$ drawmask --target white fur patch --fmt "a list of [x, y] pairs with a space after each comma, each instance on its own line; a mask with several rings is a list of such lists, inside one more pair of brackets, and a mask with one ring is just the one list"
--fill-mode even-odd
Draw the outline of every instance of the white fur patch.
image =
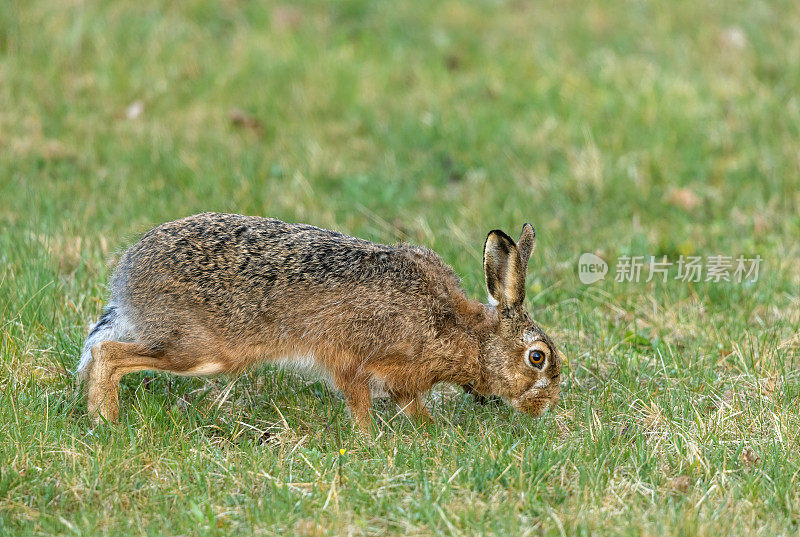
[[499, 305], [499, 301], [492, 296], [491, 294], [487, 294], [488, 299], [488, 304], [493, 307], [497, 307]]
[[533, 384], [533, 388], [542, 389], [542, 388], [546, 388], [549, 384], [550, 383], [549, 379], [545, 378], [541, 378]]
[[135, 328], [125, 315], [125, 307], [110, 302], [109, 307], [114, 308], [114, 312], [113, 316], [109, 322], [99, 330], [95, 332], [96, 323], [89, 329], [89, 335], [85, 341], [83, 346], [80, 360], [76, 372], [81, 373], [85, 371], [92, 359], [91, 350], [95, 345], [104, 341], [109, 341], [130, 342], [135, 340]]
[[385, 379], [375, 376], [369, 379], [369, 385], [370, 391], [372, 399], [390, 397], [387, 389]]
[[536, 333], [531, 331], [525, 331], [522, 336], [523, 342], [526, 345], [530, 345], [534, 342], [537, 341], [538, 337]]
[[[340, 389], [334, 384], [333, 375], [324, 366], [319, 363], [313, 355], [307, 354], [297, 354], [299, 355], [285, 357], [269, 362], [280, 367], [290, 369], [307, 376], [324, 382], [331, 388], [335, 390]], [[389, 397], [389, 393], [384, 379], [380, 377], [375, 376], [369, 379], [369, 386], [371, 398], [380, 398]]]
[[271, 362], [283, 368], [291, 369], [323, 381], [330, 386], [335, 388], [332, 374], [318, 362], [314, 356], [306, 353], [293, 356], [287, 356]]
[[181, 376], [199, 376], [214, 375], [224, 373], [226, 369], [223, 363], [219, 362], [207, 362], [198, 365], [191, 369], [186, 371], [175, 373]]
[[116, 320], [114, 324], [114, 341], [129, 342], [134, 340], [135, 327], [133, 325], [128, 319], [124, 312], [119, 308]]

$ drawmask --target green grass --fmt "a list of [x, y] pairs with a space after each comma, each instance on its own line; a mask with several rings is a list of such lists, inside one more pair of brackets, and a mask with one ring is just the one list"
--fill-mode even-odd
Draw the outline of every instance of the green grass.
[[[256, 1], [13, 1], [0, 3], [0, 535], [82, 534], [225, 535], [271, 534], [746, 535], [800, 533], [800, 101], [800, 5], [795, 2], [387, 2], [383, 1], [301, 2], [291, 7]], [[461, 275], [470, 296], [485, 297], [479, 256], [486, 231], [500, 227], [516, 235], [525, 220], [537, 226], [538, 243], [530, 267], [528, 305], [568, 356], [561, 404], [538, 422], [501, 406], [477, 406], [466, 396], [445, 386], [430, 399], [437, 424], [420, 429], [387, 404], [376, 404], [382, 434], [371, 439], [353, 431], [340, 398], [322, 385], [287, 372], [263, 369], [236, 379], [194, 379], [138, 374], [123, 379], [120, 425], [92, 428], [71, 375], [86, 328], [102, 310], [109, 265], [140, 233], [163, 221], [207, 210], [267, 215], [329, 227], [381, 242], [407, 241], [432, 247]], [[662, 282], [580, 284], [577, 257], [588, 250], [613, 260], [620, 255], [762, 255], [761, 277], [755, 284]], [[143, 107], [139, 117], [127, 118], [132, 104]]]

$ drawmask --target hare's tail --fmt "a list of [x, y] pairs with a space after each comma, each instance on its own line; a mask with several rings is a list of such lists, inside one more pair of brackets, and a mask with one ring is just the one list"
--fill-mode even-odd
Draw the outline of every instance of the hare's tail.
[[118, 341], [130, 339], [129, 326], [120, 313], [118, 305], [109, 305], [104, 312], [96, 324], [91, 329], [84, 343], [79, 363], [75, 372], [77, 376], [82, 377], [86, 375], [86, 370], [90, 364], [92, 359], [91, 350], [96, 344], [103, 341], [114, 340]]

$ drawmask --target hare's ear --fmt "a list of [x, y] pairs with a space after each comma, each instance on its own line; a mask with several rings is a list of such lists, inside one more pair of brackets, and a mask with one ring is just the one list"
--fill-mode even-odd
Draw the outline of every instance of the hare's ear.
[[500, 230], [493, 230], [488, 235], [484, 248], [484, 268], [486, 283], [489, 294], [490, 300], [504, 310], [511, 310], [521, 306], [525, 296], [525, 272], [519, 250], [515, 242], [510, 237]]
[[527, 273], [528, 264], [531, 254], [535, 247], [535, 231], [533, 227], [530, 223], [524, 223], [521, 234], [518, 243], [517, 243], [524, 271]]

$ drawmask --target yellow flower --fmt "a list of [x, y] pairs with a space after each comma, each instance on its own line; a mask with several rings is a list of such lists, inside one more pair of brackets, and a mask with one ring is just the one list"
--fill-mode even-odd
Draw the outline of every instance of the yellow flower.
[[344, 448], [339, 449], [340, 455], [345, 455], [346, 451]]

